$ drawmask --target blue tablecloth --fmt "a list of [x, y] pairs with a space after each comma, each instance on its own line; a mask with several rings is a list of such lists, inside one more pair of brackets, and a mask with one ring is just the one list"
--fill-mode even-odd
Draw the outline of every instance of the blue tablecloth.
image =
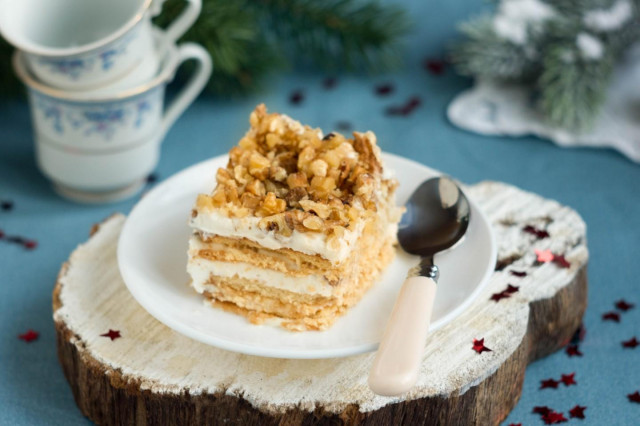
[[[637, 258], [640, 248], [640, 166], [609, 150], [565, 149], [532, 137], [516, 138], [482, 137], [456, 129], [445, 119], [445, 105], [470, 83], [448, 68], [442, 76], [431, 75], [420, 66], [424, 57], [443, 57], [446, 45], [455, 35], [455, 24], [484, 8], [482, 1], [406, 2], [417, 25], [408, 42], [406, 66], [401, 72], [383, 76], [339, 76], [335, 90], [325, 90], [322, 86], [323, 75], [291, 74], [274, 76], [264, 92], [242, 100], [224, 101], [205, 96], [194, 104], [167, 135], [157, 173], [161, 180], [196, 162], [226, 152], [246, 131], [248, 114], [258, 102], [265, 102], [271, 110], [287, 113], [304, 122], [328, 130], [347, 120], [356, 129], [372, 129], [377, 135], [382, 149], [417, 160], [470, 183], [486, 180], [501, 180], [556, 200], [577, 210], [587, 223], [591, 258], [589, 266], [589, 307], [585, 316], [587, 334], [580, 347], [583, 357], [569, 357], [561, 351], [529, 366], [521, 400], [504, 423], [543, 424], [538, 415], [531, 413], [533, 406], [546, 405], [564, 413], [577, 404], [588, 407], [582, 424], [638, 425], [640, 421], [640, 404], [630, 402], [626, 395], [640, 389], [640, 349], [622, 349], [621, 341], [640, 336], [640, 306], [624, 313], [620, 323], [602, 321], [601, 314], [614, 308], [614, 301], [623, 298], [640, 305], [640, 264]], [[0, 212], [0, 229], [11, 235], [21, 235], [38, 240], [38, 248], [32, 251], [0, 240], [0, 424], [82, 424], [88, 422], [77, 408], [57, 361], [51, 307], [51, 291], [61, 264], [78, 244], [86, 240], [90, 227], [115, 211], [127, 213], [136, 200], [101, 206], [79, 205], [59, 198], [35, 166], [28, 107], [23, 100], [0, 100], [0, 200], [13, 200], [14, 209]], [[421, 97], [423, 104], [409, 117], [385, 117], [385, 107], [402, 103], [415, 94]], [[539, 390], [541, 380], [575, 372], [576, 386]], [[374, 85], [391, 81], [397, 90], [384, 99], [375, 95]], [[30, 328], [40, 332], [40, 339], [28, 344], [16, 337]], [[298, 88], [304, 91], [305, 99], [299, 106], [288, 102], [289, 93]]]

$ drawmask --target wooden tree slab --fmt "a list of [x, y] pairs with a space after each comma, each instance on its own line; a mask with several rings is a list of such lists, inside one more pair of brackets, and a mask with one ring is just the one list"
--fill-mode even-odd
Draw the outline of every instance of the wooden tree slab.
[[[322, 360], [293, 360], [262, 358], [225, 351], [193, 341], [162, 325], [141, 308], [128, 292], [120, 276], [116, 260], [116, 243], [125, 218], [121, 215], [111, 217], [93, 230], [90, 240], [76, 249], [61, 271], [52, 298], [60, 362], [80, 410], [97, 424], [358, 424], [412, 424], [491, 425], [503, 420], [519, 399], [527, 364], [564, 346], [580, 324], [587, 300], [586, 266], [588, 257], [584, 222], [572, 209], [501, 183], [484, 182], [468, 188], [466, 192], [478, 202], [494, 226], [499, 247], [497, 267], [486, 290], [467, 311], [445, 327], [430, 334], [416, 388], [400, 398], [378, 397], [367, 388], [367, 377], [374, 354]], [[537, 262], [534, 248], [565, 255], [571, 267]], [[492, 294], [503, 291], [510, 283], [520, 290], [497, 302], [490, 300]], [[528, 225], [547, 230], [550, 237], [540, 239], [522, 229]], [[482, 339], [492, 351], [479, 354], [472, 350], [473, 339]], [[100, 335], [117, 329], [122, 337], [114, 340]], [[513, 270], [527, 273], [523, 278], [510, 274]]]

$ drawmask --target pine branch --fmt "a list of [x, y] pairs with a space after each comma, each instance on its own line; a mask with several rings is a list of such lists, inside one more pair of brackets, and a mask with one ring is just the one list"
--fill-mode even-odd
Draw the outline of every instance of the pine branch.
[[460, 24], [460, 31], [466, 36], [465, 40], [452, 45], [451, 58], [460, 74], [482, 78], [497, 79], [520, 82], [528, 81], [539, 69], [536, 62], [531, 58], [532, 54], [527, 52], [524, 47], [515, 44], [498, 36], [494, 30], [492, 18], [488, 17], [482, 17]]
[[600, 60], [590, 60], [581, 58], [574, 42], [563, 44], [557, 44], [546, 52], [543, 61], [543, 70], [537, 83], [537, 88], [540, 96], [538, 106], [550, 124], [575, 131], [586, 131], [591, 129], [606, 98], [607, 91], [613, 71], [614, 59], [609, 56]]
[[354, 70], [359, 69], [389, 69], [398, 64], [399, 60], [397, 41], [408, 31], [409, 25], [405, 13], [397, 7], [381, 5], [378, 1], [363, 2], [356, 0], [330, 0], [321, 2], [314, 0], [252, 0], [253, 4], [271, 18], [263, 26], [264, 30], [278, 40], [280, 46], [297, 65], [308, 64], [331, 70], [342, 69]]
[[[214, 65], [214, 71], [208, 85], [209, 91], [220, 94], [241, 94], [256, 89], [260, 79], [265, 73], [284, 66], [284, 60], [263, 36], [258, 25], [259, 17], [254, 9], [246, 1], [204, 0], [200, 18], [184, 36], [182, 40], [198, 42], [211, 54]], [[163, 12], [154, 23], [164, 27], [179, 14], [184, 6], [184, 0], [171, 0], [165, 3]]]

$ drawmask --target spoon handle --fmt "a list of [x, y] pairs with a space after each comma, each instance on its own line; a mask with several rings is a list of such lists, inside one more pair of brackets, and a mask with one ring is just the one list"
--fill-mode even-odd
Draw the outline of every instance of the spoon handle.
[[436, 291], [436, 283], [432, 278], [421, 276], [414, 276], [406, 279], [397, 298], [373, 364], [368, 381], [369, 386], [374, 393], [384, 396], [395, 396], [409, 391], [416, 382], [431, 318]]

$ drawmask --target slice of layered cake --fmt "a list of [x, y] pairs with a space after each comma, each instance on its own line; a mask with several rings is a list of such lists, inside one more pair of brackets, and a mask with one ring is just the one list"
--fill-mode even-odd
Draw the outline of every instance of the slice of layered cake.
[[284, 115], [268, 114], [264, 105], [260, 105], [251, 114], [249, 131], [230, 152], [227, 167], [218, 169], [216, 175], [217, 185], [210, 195], [199, 195], [192, 212], [188, 268], [194, 289], [205, 296], [214, 306], [246, 316], [253, 323], [275, 323], [291, 330], [319, 330], [328, 328], [344, 312], [359, 301], [394, 257], [397, 227], [402, 210], [395, 205], [394, 196], [397, 181], [386, 177], [374, 133], [354, 133], [350, 140], [337, 133], [323, 134]]

